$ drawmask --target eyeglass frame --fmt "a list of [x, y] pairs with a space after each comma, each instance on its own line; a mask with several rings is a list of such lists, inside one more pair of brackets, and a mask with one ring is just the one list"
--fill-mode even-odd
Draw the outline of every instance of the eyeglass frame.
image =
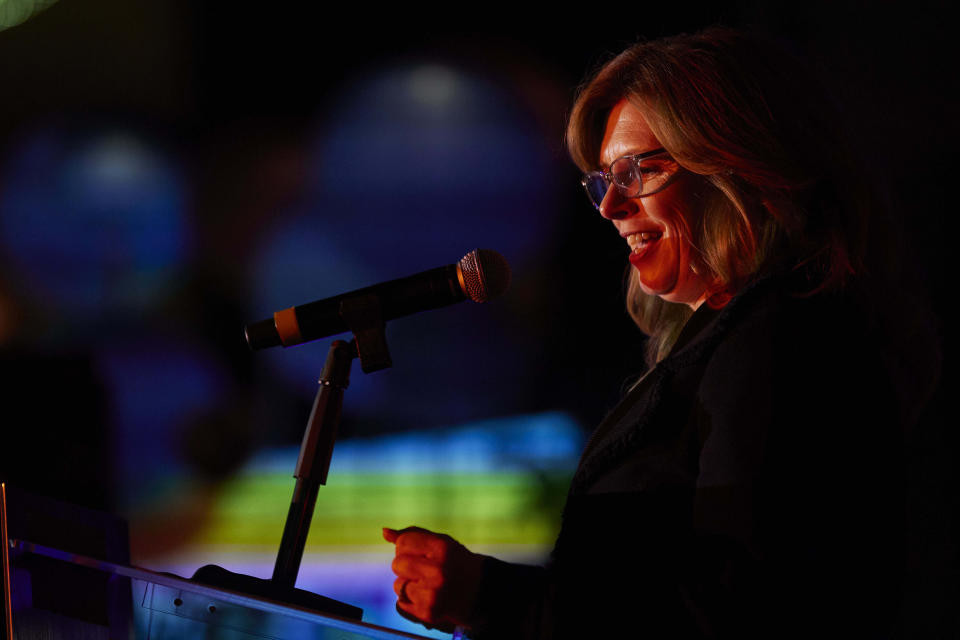
[[[661, 192], [670, 186], [682, 168], [678, 165], [677, 171], [667, 179], [663, 185], [648, 193], [633, 195], [623, 192], [626, 188], [613, 180], [610, 171], [597, 170], [585, 173], [581, 178], [581, 184], [586, 192], [588, 199], [598, 211], [602, 202], [596, 204], [587, 184], [588, 180], [594, 176], [599, 176], [604, 179], [607, 185], [604, 196], [608, 193], [611, 185], [615, 186], [624, 198], [643, 198]], [[631, 165], [636, 172], [639, 168], [638, 161], [651, 157], [667, 153], [665, 148], [662, 147], [638, 154], [626, 154], [615, 159], [609, 166], [610, 167], [626, 157], [632, 160]], [[641, 186], [641, 191], [643, 184], [642, 175], [636, 174], [637, 181]]]

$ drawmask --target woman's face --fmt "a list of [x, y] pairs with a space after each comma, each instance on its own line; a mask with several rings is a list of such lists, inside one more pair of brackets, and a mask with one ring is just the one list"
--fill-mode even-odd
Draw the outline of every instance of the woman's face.
[[[625, 198], [611, 185], [600, 206], [600, 213], [612, 223], [631, 248], [630, 261], [636, 270], [642, 289], [667, 301], [686, 304], [696, 309], [706, 297], [709, 282], [693, 271], [690, 252], [694, 249], [681, 230], [692, 228], [701, 214], [699, 200], [695, 194], [699, 177], [682, 170], [665, 190], [640, 198]], [[627, 100], [623, 100], [614, 107], [609, 116], [600, 151], [600, 164], [605, 168], [621, 156], [643, 153], [661, 147], [640, 111]]]

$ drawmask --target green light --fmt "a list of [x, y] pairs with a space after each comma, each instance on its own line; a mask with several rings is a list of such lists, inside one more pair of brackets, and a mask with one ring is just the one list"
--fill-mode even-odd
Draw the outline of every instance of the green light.
[[58, 0], [0, 0], [0, 31], [16, 26], [24, 22], [34, 15], [44, 10], [55, 3]]
[[[362, 547], [381, 544], [381, 526], [402, 527], [414, 524], [449, 533], [468, 545], [549, 545], [556, 533], [559, 515], [543, 505], [541, 487], [526, 473], [428, 473], [343, 474], [320, 491], [308, 543], [308, 550], [320, 551], [326, 548]], [[236, 478], [224, 490], [218, 503], [213, 506], [206, 526], [194, 542], [204, 545], [222, 545], [243, 548], [271, 548], [279, 543], [283, 520], [294, 481], [288, 474], [252, 474]], [[568, 479], [565, 472], [555, 483], [562, 487]]]

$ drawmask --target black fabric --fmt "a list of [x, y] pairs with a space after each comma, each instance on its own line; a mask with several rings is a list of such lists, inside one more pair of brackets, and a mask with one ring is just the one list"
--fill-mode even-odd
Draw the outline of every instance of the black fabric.
[[718, 312], [703, 307], [694, 314], [670, 355], [643, 378], [599, 427], [586, 448], [571, 485], [561, 530], [548, 568], [532, 568], [488, 560], [478, 603], [476, 638], [565, 638], [613, 635], [691, 638], [856, 636], [895, 637], [904, 549], [901, 440], [896, 397], [887, 378], [868, 322], [848, 299], [833, 295], [804, 296], [802, 275], [772, 277], [755, 283]]

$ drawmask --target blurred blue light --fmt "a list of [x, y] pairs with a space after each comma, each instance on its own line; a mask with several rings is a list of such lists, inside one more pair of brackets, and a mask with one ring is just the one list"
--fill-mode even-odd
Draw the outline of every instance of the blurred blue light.
[[311, 204], [317, 222], [351, 240], [349, 250], [359, 250], [378, 267], [392, 266], [402, 253], [398, 246], [442, 261], [451, 247], [463, 252], [481, 245], [499, 250], [512, 260], [533, 259], [549, 244], [550, 231], [555, 227], [556, 166], [549, 150], [557, 145], [542, 138], [533, 114], [527, 113], [508, 92], [491, 80], [447, 66], [430, 64], [391, 68], [361, 79], [345, 92], [324, 124], [316, 146], [315, 191]]
[[51, 130], [37, 133], [12, 150], [6, 160], [3, 180], [5, 187], [0, 196], [0, 242], [19, 280], [38, 306], [67, 319], [76, 327], [119, 313], [128, 315], [142, 312], [169, 293], [179, 269], [190, 253], [191, 237], [185, 210], [185, 186], [177, 170], [163, 156], [132, 135], [117, 132], [73, 137]]
[[230, 376], [216, 357], [188, 340], [167, 337], [148, 340], [118, 340], [102, 348], [98, 356], [100, 373], [108, 388], [117, 482], [115, 497], [123, 508], [146, 507], [168, 484], [191, 474], [181, 455], [186, 422], [223, 404]]
[[[582, 449], [585, 434], [573, 418], [563, 412], [546, 412], [537, 414], [510, 416], [478, 421], [454, 427], [414, 431], [365, 439], [352, 439], [336, 444], [330, 474], [369, 473], [501, 473], [514, 471], [543, 470], [568, 471], [574, 467]], [[296, 464], [299, 448], [263, 450], [247, 464], [245, 473], [282, 473], [292, 470]]]
[[425, 64], [411, 70], [408, 80], [408, 87], [411, 98], [420, 102], [424, 109], [431, 109], [438, 112], [448, 111], [455, 107], [460, 94], [469, 89], [464, 87], [459, 75], [449, 68], [439, 64]]

